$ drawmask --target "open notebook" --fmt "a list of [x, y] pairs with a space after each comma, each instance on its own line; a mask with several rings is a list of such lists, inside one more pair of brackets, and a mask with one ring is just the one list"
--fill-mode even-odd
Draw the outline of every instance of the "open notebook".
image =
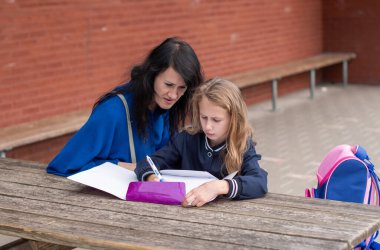
[[[134, 172], [109, 162], [107, 162], [85, 171], [66, 177], [69, 179], [103, 191], [111, 194], [121, 199], [126, 199], [126, 195], [128, 188], [130, 182], [138, 181]], [[217, 178], [209, 173], [204, 171], [178, 170], [162, 170], [160, 172], [165, 181], [176, 182], [185, 182], [186, 193], [194, 188]], [[236, 172], [225, 177], [225, 179], [230, 179], [236, 175]]]

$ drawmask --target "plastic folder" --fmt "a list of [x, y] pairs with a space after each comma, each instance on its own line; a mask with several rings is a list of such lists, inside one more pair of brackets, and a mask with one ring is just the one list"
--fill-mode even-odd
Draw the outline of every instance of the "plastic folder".
[[128, 190], [126, 196], [126, 200], [131, 201], [144, 202], [164, 204], [171, 205], [180, 205], [186, 193], [185, 182], [130, 182]]

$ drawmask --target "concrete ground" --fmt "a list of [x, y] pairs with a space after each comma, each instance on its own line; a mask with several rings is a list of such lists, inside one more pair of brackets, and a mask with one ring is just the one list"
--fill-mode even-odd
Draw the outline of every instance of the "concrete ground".
[[[271, 101], [249, 106], [249, 118], [254, 129], [257, 143], [257, 151], [263, 156], [259, 164], [269, 172], [269, 192], [304, 196], [304, 188], [317, 186], [315, 172], [323, 158], [331, 148], [341, 144], [360, 144], [365, 148], [379, 172], [380, 166], [380, 86], [349, 85], [346, 89], [339, 85], [333, 86], [327, 85], [317, 87], [314, 100], [310, 100], [308, 89], [278, 98], [278, 108], [277, 112], [271, 112]], [[0, 235], [0, 246], [16, 238]], [[26, 248], [11, 248], [15, 250], [22, 250]]]
[[310, 100], [308, 89], [278, 98], [279, 111], [271, 112], [271, 103], [267, 102], [249, 107], [249, 116], [251, 123], [255, 130], [257, 145], [257, 150], [262, 156], [261, 166], [269, 172], [269, 192], [304, 196], [304, 188], [316, 186], [316, 179], [315, 172], [326, 154], [334, 147], [341, 144], [360, 145], [364, 147], [374, 163], [378, 174], [380, 167], [380, 86], [349, 85], [346, 89], [339, 85], [317, 87], [314, 100]]

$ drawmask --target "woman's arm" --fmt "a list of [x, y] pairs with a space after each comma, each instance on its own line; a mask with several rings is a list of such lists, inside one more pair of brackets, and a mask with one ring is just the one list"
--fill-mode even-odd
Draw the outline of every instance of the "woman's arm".
[[[120, 120], [121, 115], [125, 115], [124, 110], [115, 109], [114, 106], [105, 105], [102, 103], [94, 110], [89, 119], [85, 124], [68, 142], [61, 151], [49, 164], [47, 168], [47, 172], [58, 175], [67, 176], [88, 169], [106, 162], [118, 163], [118, 159], [110, 156], [114, 150], [114, 143], [115, 135], [122, 125], [124, 130], [125, 129]], [[128, 142], [128, 137], [124, 140]], [[114, 100], [108, 100], [107, 102], [112, 101], [116, 101]], [[120, 107], [123, 105], [120, 101]]]

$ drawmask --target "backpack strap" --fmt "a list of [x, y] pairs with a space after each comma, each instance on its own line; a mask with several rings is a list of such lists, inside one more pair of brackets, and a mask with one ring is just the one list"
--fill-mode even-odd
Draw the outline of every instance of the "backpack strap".
[[124, 96], [121, 94], [117, 94], [117, 95], [122, 101], [124, 105], [126, 113], [127, 126], [128, 130], [129, 138], [130, 151], [132, 163], [136, 163], [136, 157], [135, 150], [134, 146], [133, 135], [132, 131], [130, 118], [128, 105], [126, 100]]
[[318, 190], [314, 188], [308, 189], [307, 187], [305, 190], [305, 197], [312, 198], [318, 198], [320, 197], [316, 197], [317, 192]]
[[374, 171], [370, 171], [371, 178], [372, 184], [372, 188], [370, 198], [371, 199], [370, 202], [371, 204], [380, 205], [380, 186], [379, 182], [380, 180], [379, 178]]
[[379, 186], [380, 179], [377, 175], [374, 169], [374, 166], [369, 157], [365, 149], [359, 145], [357, 145], [357, 146], [353, 148], [353, 151], [356, 157], [357, 157], [365, 163], [368, 168], [372, 181], [372, 185], [373, 189], [371, 191], [371, 199], [375, 199], [372, 204], [380, 205], [380, 184]]
[[370, 246], [370, 249], [375, 250], [380, 250], [380, 243], [373, 241]]
[[364, 162], [371, 171], [375, 170], [374, 169], [374, 166], [372, 162], [371, 162], [369, 157], [365, 149], [359, 145], [358, 145], [353, 148], [353, 152], [357, 158], [358, 158]]

